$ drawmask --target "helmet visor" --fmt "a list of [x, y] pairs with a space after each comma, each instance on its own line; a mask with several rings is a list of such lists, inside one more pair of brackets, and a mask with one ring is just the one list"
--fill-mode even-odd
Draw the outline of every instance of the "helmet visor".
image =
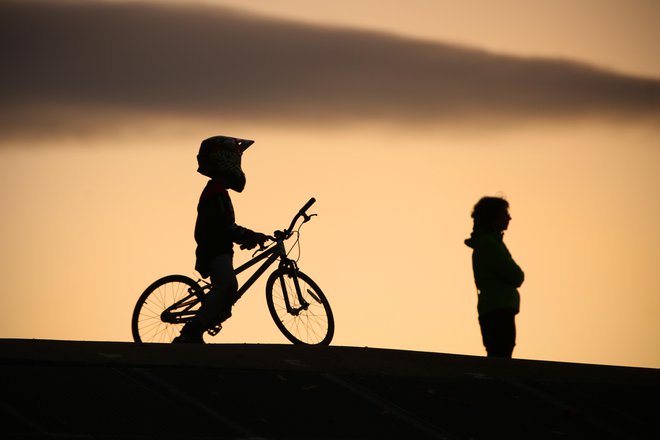
[[238, 147], [241, 153], [242, 153], [256, 141], [252, 140], [235, 138], [236, 144]]

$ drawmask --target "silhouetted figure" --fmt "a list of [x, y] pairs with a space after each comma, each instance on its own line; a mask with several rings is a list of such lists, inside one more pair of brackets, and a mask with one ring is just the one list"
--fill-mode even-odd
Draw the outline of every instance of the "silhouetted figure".
[[241, 249], [251, 249], [264, 243], [268, 237], [264, 234], [255, 232], [236, 224], [232, 202], [227, 189], [231, 189], [240, 193], [245, 188], [246, 178], [241, 166], [241, 157], [244, 152], [254, 141], [222, 136], [214, 136], [203, 141], [197, 158], [199, 166], [198, 172], [210, 178], [200, 197], [194, 235], [197, 243], [195, 268], [203, 278], [210, 277], [213, 288], [204, 301], [194, 320], [186, 324], [174, 342], [203, 343], [203, 333], [208, 329], [228, 319], [231, 315], [232, 306], [236, 302], [238, 285], [233, 266], [233, 243], [241, 244]]
[[511, 218], [508, 210], [509, 204], [506, 200], [496, 197], [483, 197], [474, 207], [472, 214], [474, 221], [473, 231], [470, 238], [465, 240], [465, 244], [473, 249], [472, 262], [475, 282], [478, 292], [478, 312], [483, 342], [489, 357], [501, 357], [510, 358], [514, 349], [516, 336], [515, 315], [519, 312], [520, 298], [517, 288], [521, 286], [524, 280], [524, 273], [515, 262], [503, 241], [503, 235]]

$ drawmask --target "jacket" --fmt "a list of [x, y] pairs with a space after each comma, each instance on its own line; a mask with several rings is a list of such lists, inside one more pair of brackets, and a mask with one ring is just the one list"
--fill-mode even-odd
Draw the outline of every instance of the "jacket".
[[227, 190], [219, 180], [212, 179], [208, 182], [199, 199], [194, 235], [197, 244], [195, 269], [205, 278], [209, 276], [208, 263], [214, 258], [223, 254], [233, 254], [233, 243], [241, 244], [250, 239], [254, 232], [235, 223], [235, 215], [231, 199]]
[[472, 263], [475, 282], [478, 292], [478, 302], [477, 306], [479, 317], [495, 310], [509, 309], [518, 314], [520, 306], [520, 296], [517, 288], [521, 286], [524, 280], [524, 273], [514, 260], [504, 243], [500, 232], [475, 230], [465, 242], [467, 246], [473, 249], [472, 258]]

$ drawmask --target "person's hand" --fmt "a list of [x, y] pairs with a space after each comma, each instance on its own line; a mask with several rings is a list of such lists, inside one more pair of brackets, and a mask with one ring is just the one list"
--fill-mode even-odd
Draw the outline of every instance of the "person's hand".
[[252, 232], [245, 240], [240, 246], [241, 249], [247, 249], [249, 250], [254, 248], [257, 246], [263, 247], [263, 244], [269, 239], [268, 236], [262, 233]]
[[269, 240], [269, 238], [266, 234], [256, 232], [254, 240], [255, 240], [255, 246], [263, 247], [265, 242]]

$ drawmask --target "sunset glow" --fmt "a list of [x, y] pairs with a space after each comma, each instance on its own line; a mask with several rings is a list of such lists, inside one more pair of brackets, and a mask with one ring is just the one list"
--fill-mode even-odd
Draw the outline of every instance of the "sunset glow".
[[[469, 250], [462, 242], [471, 233], [470, 209], [482, 195], [503, 195], [510, 201], [512, 220], [504, 240], [526, 274], [514, 357], [660, 368], [660, 295], [655, 277], [658, 265], [660, 202], [660, 61], [656, 48], [639, 41], [660, 41], [657, 28], [639, 17], [658, 15], [656, 2], [627, 1], [628, 12], [606, 10], [624, 2], [582, 2], [578, 12], [571, 9], [574, 2], [538, 2], [542, 9], [554, 4], [552, 19], [566, 28], [550, 46], [549, 29], [533, 27], [542, 17], [511, 17], [510, 10], [526, 13], [525, 2], [503, 1], [502, 16], [469, 15], [474, 9], [490, 2], [386, 2], [369, 20], [364, 11], [375, 2], [323, 2], [313, 10], [300, 8], [300, 1], [251, 2], [251, 11], [239, 9], [244, 2], [217, 1], [194, 7], [108, 2], [6, 2], [0, 6], [0, 46], [7, 57], [0, 75], [3, 98], [0, 109], [0, 198], [2, 205], [0, 272], [3, 280], [1, 338], [22, 338], [129, 341], [131, 310], [143, 289], [158, 277], [176, 272], [195, 277], [193, 229], [197, 199], [206, 179], [195, 172], [199, 141], [216, 133], [256, 139], [243, 158], [248, 181], [244, 194], [232, 194], [239, 224], [267, 233], [285, 227], [296, 210], [313, 195], [317, 217], [302, 229], [300, 266], [326, 292], [336, 317], [335, 344], [482, 355]], [[233, 317], [213, 342], [286, 343], [268, 316], [261, 280], [237, 305]], [[615, 13], [626, 23], [617, 48], [595, 38], [574, 43], [567, 36], [588, 34], [587, 24], [575, 20], [586, 13], [587, 4], [593, 8], [594, 32], [605, 32]], [[95, 17], [110, 31], [117, 15], [115, 7], [140, 23], [110, 37], [79, 25]], [[237, 36], [200, 46], [196, 38]], [[385, 34], [392, 17], [402, 17], [399, 27]], [[21, 29], [38, 28], [43, 32], [28, 38]], [[237, 263], [252, 256], [236, 249]], [[150, 47], [168, 35], [167, 45]], [[87, 34], [84, 44], [68, 46]], [[213, 24], [226, 24], [216, 35]]]

